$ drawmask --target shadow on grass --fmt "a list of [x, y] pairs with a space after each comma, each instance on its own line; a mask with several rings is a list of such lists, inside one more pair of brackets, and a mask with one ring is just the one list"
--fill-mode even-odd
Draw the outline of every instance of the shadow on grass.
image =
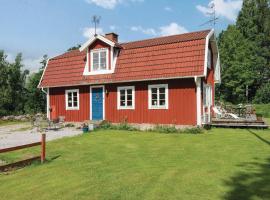
[[[270, 199], [270, 157], [264, 161], [260, 161], [244, 163], [238, 166], [243, 170], [229, 180], [224, 183], [232, 189], [224, 196], [224, 199], [229, 200], [242, 200], [265, 199]], [[270, 146], [270, 142], [266, 140], [251, 130], [247, 130], [252, 134], [261, 141], [266, 144]]]

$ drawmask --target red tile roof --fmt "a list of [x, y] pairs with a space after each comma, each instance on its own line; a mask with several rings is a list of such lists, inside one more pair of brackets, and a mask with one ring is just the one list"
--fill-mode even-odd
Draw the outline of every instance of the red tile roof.
[[86, 59], [86, 53], [78, 50], [71, 51], [50, 59], [42, 79], [39, 87], [48, 87], [67, 86], [89, 84], [109, 83], [114, 82], [125, 82], [145, 80], [163, 79], [196, 76], [203, 75], [204, 67], [205, 44], [206, 38], [210, 30], [183, 34], [138, 41], [120, 44], [122, 48], [118, 57], [114, 74], [94, 75], [83, 76]]

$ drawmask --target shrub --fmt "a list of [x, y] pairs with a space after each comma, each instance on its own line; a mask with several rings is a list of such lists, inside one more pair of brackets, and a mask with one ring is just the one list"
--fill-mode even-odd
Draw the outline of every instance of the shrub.
[[111, 123], [107, 121], [103, 121], [99, 126], [98, 129], [104, 129], [109, 130], [107, 129], [116, 130], [123, 130], [134, 131], [138, 131], [140, 130], [130, 125], [126, 122], [123, 122], [118, 125], [114, 125]]
[[152, 129], [147, 130], [152, 132], [167, 133], [183, 133], [194, 134], [203, 133], [203, 130], [200, 128], [192, 128], [178, 129], [174, 126], [157, 125]]

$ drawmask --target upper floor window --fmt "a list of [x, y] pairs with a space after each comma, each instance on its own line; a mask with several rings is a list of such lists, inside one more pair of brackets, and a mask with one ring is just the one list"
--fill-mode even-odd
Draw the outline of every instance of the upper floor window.
[[159, 85], [149, 85], [148, 88], [148, 95], [149, 109], [168, 109], [168, 84], [161, 84]]
[[125, 87], [118, 87], [117, 90], [117, 95], [118, 109], [134, 109], [135, 107], [135, 87], [133, 86], [127, 86]]
[[97, 71], [104, 70], [108, 69], [108, 49], [106, 48], [102, 49], [97, 49], [91, 50], [91, 71]]
[[66, 106], [66, 110], [78, 110], [79, 108], [79, 89], [75, 89], [71, 90], [66, 90], [65, 94]]

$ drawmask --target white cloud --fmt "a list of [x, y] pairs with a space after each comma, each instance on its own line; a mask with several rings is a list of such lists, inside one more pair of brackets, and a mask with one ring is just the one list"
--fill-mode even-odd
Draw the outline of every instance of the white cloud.
[[164, 8], [165, 11], [172, 12], [173, 10], [171, 7], [167, 6]]
[[170, 23], [169, 25], [160, 27], [159, 30], [160, 28], [160, 35], [164, 36], [171, 35], [186, 33], [189, 31], [184, 27], [174, 22]]
[[97, 6], [101, 7], [105, 9], [114, 9], [117, 5], [130, 2], [142, 2], [145, 0], [85, 0], [87, 3], [94, 4]]
[[[83, 30], [83, 35], [84, 37], [89, 38], [95, 34], [95, 28], [93, 27], [85, 27]], [[96, 31], [97, 34], [101, 34], [104, 35], [104, 32], [102, 28], [97, 28]]]
[[211, 0], [208, 6], [197, 5], [196, 8], [206, 16], [209, 16], [209, 13], [213, 12], [211, 8], [208, 8], [214, 3], [217, 16], [223, 17], [231, 21], [235, 21], [238, 13], [242, 6], [242, 4], [243, 0]]
[[173, 22], [166, 26], [162, 26], [156, 29], [152, 28], [144, 28], [141, 26], [132, 26], [130, 29], [131, 31], [140, 32], [147, 35], [157, 36], [165, 36], [179, 34], [188, 32], [188, 30], [184, 27], [174, 22]]
[[[43, 58], [42, 56], [37, 58], [25, 57], [23, 55], [22, 62], [23, 66], [24, 64], [24, 69], [27, 69], [31, 72], [29, 73], [37, 72], [41, 66], [41, 64], [40, 63]], [[12, 53], [9, 52], [5, 54], [7, 54], [7, 61], [11, 63], [14, 63], [15, 61], [16, 55]]]
[[130, 29], [133, 31], [137, 32], [141, 32], [147, 35], [157, 35], [156, 31], [154, 30], [156, 29], [150, 28], [144, 28], [140, 26], [132, 26]]

